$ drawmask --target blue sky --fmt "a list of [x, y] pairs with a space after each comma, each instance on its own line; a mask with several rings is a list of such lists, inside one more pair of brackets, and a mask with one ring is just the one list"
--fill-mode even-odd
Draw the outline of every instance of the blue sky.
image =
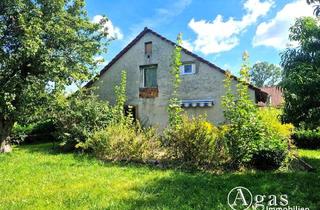
[[106, 15], [110, 20], [106, 25], [108, 28], [111, 36], [119, 38], [110, 44], [107, 54], [103, 55], [106, 61], [103, 66], [109, 61], [137, 35], [146, 26], [166, 37], [174, 41], [179, 32], [183, 33], [184, 46], [200, 56], [214, 63], [222, 68], [231, 70], [234, 74], [238, 74], [241, 62], [241, 56], [243, 51], [248, 51], [250, 55], [250, 60], [251, 64], [260, 61], [267, 61], [279, 65], [280, 57], [279, 53], [289, 44], [295, 43], [288, 43], [288, 29], [297, 17], [312, 15], [312, 7], [306, 4], [304, 0], [231, 0], [227, 1], [221, 0], [155, 0], [151, 1], [143, 0], [87, 0], [87, 6], [88, 14], [93, 21], [98, 21], [101, 15]]

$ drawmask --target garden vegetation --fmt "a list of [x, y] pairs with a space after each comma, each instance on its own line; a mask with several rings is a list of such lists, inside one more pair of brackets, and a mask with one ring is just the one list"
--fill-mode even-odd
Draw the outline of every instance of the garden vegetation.
[[[78, 150], [92, 153], [100, 159], [111, 161], [118, 161], [165, 164], [175, 167], [195, 168], [209, 170], [223, 170], [228, 168], [235, 170], [242, 168], [277, 169], [285, 164], [289, 159], [289, 148], [292, 125], [281, 123], [277, 112], [271, 108], [259, 109], [250, 98], [248, 87], [249, 75], [248, 55], [244, 53], [243, 64], [241, 69], [239, 82], [235, 86], [232, 76], [227, 72], [225, 82], [226, 94], [222, 99], [226, 121], [223, 125], [214, 125], [206, 120], [206, 116], [188, 116], [180, 106], [179, 92], [180, 76], [179, 67], [181, 63], [181, 48], [178, 44], [174, 49], [172, 57], [171, 73], [172, 77], [173, 93], [168, 105], [169, 122], [168, 127], [161, 131], [141, 126], [138, 121], [134, 120], [130, 112], [126, 114], [124, 110], [126, 99], [126, 72], [122, 71], [120, 84], [115, 87], [116, 103], [112, 106], [93, 95], [91, 89], [82, 89], [68, 97], [60, 95], [53, 106], [42, 115], [56, 127], [54, 133], [63, 150]], [[181, 34], [177, 39], [177, 43], [181, 43]]]

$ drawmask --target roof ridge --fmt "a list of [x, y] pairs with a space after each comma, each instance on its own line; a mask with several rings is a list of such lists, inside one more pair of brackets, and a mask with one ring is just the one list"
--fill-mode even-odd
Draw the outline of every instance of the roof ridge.
[[[149, 32], [153, 34], [163, 40], [173, 45], [177, 45], [176, 43], [170, 40], [156, 32], [147, 27], [144, 27], [143, 31], [138, 34], [132, 41], [115, 56], [100, 72], [97, 76], [88, 82], [84, 87], [88, 87], [92, 85], [94, 81], [93, 81], [96, 77], [100, 77], [101, 76], [124, 54], [135, 44], [147, 33]], [[185, 53], [194, 57], [200, 61], [218, 70], [224, 74], [226, 74], [227, 71], [221, 68], [207, 60], [190, 51], [183, 47], [184, 46], [179, 45], [184, 53]], [[249, 87], [253, 89], [264, 93], [267, 94], [267, 93], [249, 83], [248, 82]], [[239, 78], [232, 74], [230, 75], [237, 81], [239, 81]]]

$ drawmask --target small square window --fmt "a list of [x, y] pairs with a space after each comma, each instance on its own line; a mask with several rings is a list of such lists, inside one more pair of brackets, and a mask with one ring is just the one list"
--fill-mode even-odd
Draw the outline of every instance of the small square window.
[[183, 64], [180, 68], [181, 73], [182, 75], [185, 74], [194, 74], [195, 72], [195, 64], [193, 63], [189, 63], [187, 64]]
[[193, 72], [192, 69], [192, 64], [188, 64], [184, 65], [184, 72], [185, 74], [189, 74]]
[[152, 42], [146, 42], [145, 45], [145, 54], [147, 55], [151, 55], [152, 53]]

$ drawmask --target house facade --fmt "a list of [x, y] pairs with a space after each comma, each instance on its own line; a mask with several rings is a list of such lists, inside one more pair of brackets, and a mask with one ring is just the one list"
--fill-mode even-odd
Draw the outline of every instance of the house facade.
[[[152, 30], [145, 28], [138, 36], [115, 57], [100, 73], [97, 79], [89, 82], [86, 86], [94, 87], [94, 91], [102, 99], [114, 104], [116, 99], [114, 92], [114, 87], [120, 83], [122, 70], [127, 71], [127, 105], [133, 106], [134, 116], [144, 125], [150, 125], [162, 129], [168, 124], [168, 115], [167, 111], [168, 103], [172, 93], [172, 83], [170, 71], [171, 57], [175, 44]], [[180, 93], [181, 105], [189, 115], [206, 115], [208, 120], [215, 124], [224, 122], [223, 110], [221, 106], [221, 97], [225, 95], [224, 81], [225, 77], [225, 71], [211, 63], [187, 50], [182, 48], [182, 55], [181, 78]], [[267, 99], [267, 94], [257, 88], [250, 85], [249, 89], [251, 97], [255, 102]], [[235, 76], [233, 80], [234, 86], [238, 82]]]

